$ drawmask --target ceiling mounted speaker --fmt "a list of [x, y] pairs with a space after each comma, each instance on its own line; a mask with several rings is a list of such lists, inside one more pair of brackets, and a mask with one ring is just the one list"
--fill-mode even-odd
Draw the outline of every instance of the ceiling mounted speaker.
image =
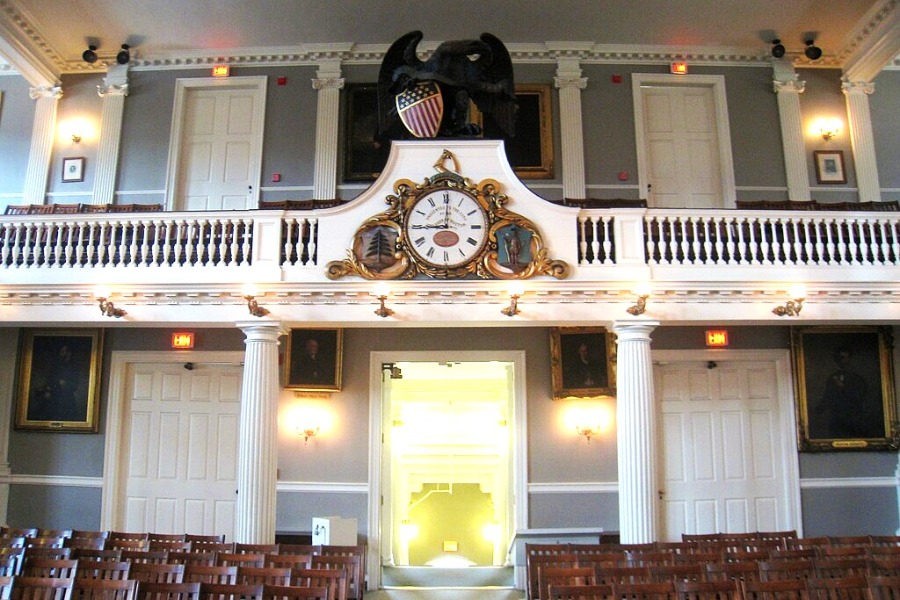
[[122, 49], [116, 56], [116, 62], [120, 65], [125, 65], [129, 63], [131, 59], [128, 44], [122, 44]]
[[786, 50], [780, 39], [775, 39], [772, 41], [773, 47], [772, 45], [771, 53], [774, 58], [782, 58], [785, 54]]
[[83, 60], [88, 63], [91, 64], [97, 61], [97, 55], [96, 51], [97, 47], [94, 45], [89, 45], [88, 49], [83, 52], [82, 57]]
[[819, 59], [822, 55], [822, 49], [814, 45], [814, 40], [806, 40], [806, 48], [804, 51], [805, 56], [810, 60], [814, 61]]

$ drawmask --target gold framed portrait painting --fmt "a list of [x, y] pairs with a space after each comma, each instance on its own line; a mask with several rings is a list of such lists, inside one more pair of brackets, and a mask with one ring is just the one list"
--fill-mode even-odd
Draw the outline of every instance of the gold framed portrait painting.
[[898, 450], [900, 439], [896, 419], [891, 351], [891, 334], [889, 328], [874, 326], [811, 326], [792, 328], [792, 354], [798, 414], [798, 446], [801, 451], [883, 450]]
[[20, 358], [15, 429], [62, 432], [96, 432], [98, 428], [99, 400], [99, 385], [102, 351], [102, 329], [26, 329], [24, 333]]
[[577, 398], [616, 397], [616, 349], [614, 336], [603, 327], [568, 327], [551, 329], [551, 376], [554, 399]]
[[284, 388], [305, 391], [341, 391], [343, 339], [343, 329], [326, 329], [310, 328], [308, 329], [291, 329], [288, 336], [284, 364]]

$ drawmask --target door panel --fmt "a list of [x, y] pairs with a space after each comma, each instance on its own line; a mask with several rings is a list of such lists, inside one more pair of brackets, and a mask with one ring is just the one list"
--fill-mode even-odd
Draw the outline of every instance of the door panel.
[[721, 362], [715, 369], [702, 362], [669, 363], [655, 367], [655, 389], [661, 408], [662, 486], [665, 491], [662, 497], [663, 538], [678, 541], [683, 533], [741, 532], [778, 530], [785, 519], [784, 481], [781, 431], [778, 425], [778, 398], [774, 363], [760, 362]]

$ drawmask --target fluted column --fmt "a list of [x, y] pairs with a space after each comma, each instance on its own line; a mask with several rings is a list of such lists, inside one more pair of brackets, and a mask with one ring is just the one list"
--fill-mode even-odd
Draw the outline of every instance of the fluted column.
[[803, 134], [799, 96], [805, 90], [805, 81], [799, 81], [792, 64], [787, 61], [781, 60], [774, 63], [774, 90], [777, 95], [788, 191], [788, 199], [794, 201], [807, 201], [811, 200], [808, 168]]
[[652, 366], [650, 348], [650, 334], [659, 322], [614, 322], [613, 330], [617, 336], [617, 431], [619, 506], [619, 530], [621, 543], [644, 543], [656, 541], [658, 526], [656, 427], [656, 409], [654, 401]]
[[62, 89], [58, 86], [47, 86], [30, 88], [30, 98], [37, 101], [33, 122], [31, 144], [24, 185], [24, 202], [28, 204], [44, 204], [47, 190], [49, 169], [52, 153], [58, 103], [62, 95]]
[[313, 88], [318, 91], [317, 108], [316, 141], [314, 173], [314, 199], [336, 199], [337, 172], [338, 130], [340, 91], [344, 85], [339, 60], [329, 60], [320, 63], [316, 79], [312, 80]]
[[284, 332], [277, 321], [264, 320], [236, 323], [245, 333], [245, 345], [238, 454], [238, 489], [235, 528], [235, 542], [270, 544], [275, 540], [277, 464], [277, 408], [279, 392], [278, 339]]
[[586, 198], [585, 167], [581, 91], [587, 87], [587, 78], [582, 78], [579, 60], [567, 58], [558, 60], [557, 76], [553, 80], [559, 92], [563, 197], [577, 199]]
[[842, 90], [845, 94], [857, 184], [860, 202], [876, 202], [881, 201], [881, 196], [868, 95], [874, 93], [874, 84], [869, 82], [854, 82], [844, 81], [842, 85]]
[[127, 65], [110, 66], [102, 86], [98, 86], [98, 93], [103, 99], [97, 163], [94, 181], [92, 204], [113, 204], [120, 146], [122, 120], [124, 108], [124, 99], [128, 94]]

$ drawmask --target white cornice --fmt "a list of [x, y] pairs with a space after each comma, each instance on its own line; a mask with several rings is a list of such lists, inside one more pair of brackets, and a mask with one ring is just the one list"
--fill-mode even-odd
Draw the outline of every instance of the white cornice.
[[871, 9], [851, 33], [838, 53], [838, 58], [845, 71], [845, 78], [852, 81], [872, 81], [885, 66], [897, 61], [900, 50], [900, 0], [882, 0]]

